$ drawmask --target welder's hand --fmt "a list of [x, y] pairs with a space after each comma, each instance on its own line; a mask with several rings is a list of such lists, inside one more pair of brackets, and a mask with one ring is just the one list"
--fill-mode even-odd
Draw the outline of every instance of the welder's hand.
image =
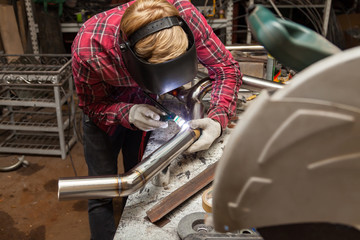
[[160, 115], [164, 115], [164, 113], [160, 110], [153, 106], [146, 104], [137, 104], [130, 108], [129, 115], [129, 122], [136, 126], [138, 128], [144, 131], [151, 131], [157, 128], [164, 128], [168, 127], [168, 123], [163, 121], [160, 121]]
[[221, 127], [220, 123], [216, 121], [209, 118], [202, 118], [204, 119], [200, 119], [192, 120], [188, 122], [189, 126], [193, 129], [198, 129], [199, 127], [202, 131], [202, 132], [198, 140], [191, 145], [185, 152], [186, 154], [188, 153], [192, 153], [203, 150], [207, 150], [215, 140], [216, 139], [220, 136], [221, 132]]

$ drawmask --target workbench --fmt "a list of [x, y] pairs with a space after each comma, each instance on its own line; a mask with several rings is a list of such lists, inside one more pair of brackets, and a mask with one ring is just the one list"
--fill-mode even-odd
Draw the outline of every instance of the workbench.
[[[185, 216], [191, 213], [198, 212], [205, 212], [202, 206], [202, 194], [211, 184], [201, 190], [194, 195], [164, 217], [165, 219], [159, 220], [164, 224], [161, 227], [157, 224], [151, 223], [147, 217], [146, 212], [161, 200], [195, 177], [209, 166], [218, 161], [221, 157], [227, 141], [233, 129], [228, 128], [223, 131], [222, 136], [218, 138], [208, 150], [186, 155], [182, 154], [173, 160], [169, 166], [168, 171], [170, 171], [170, 179], [169, 184], [163, 187], [155, 186], [152, 181], [148, 182], [142, 189], [128, 197], [114, 240], [125, 239], [149, 240], [164, 239], [180, 239], [177, 233], [177, 227], [180, 220]], [[153, 131], [145, 151], [144, 158], [163, 144], [178, 132], [178, 126], [173, 122], [169, 122], [169, 127], [165, 129], [158, 129]]]

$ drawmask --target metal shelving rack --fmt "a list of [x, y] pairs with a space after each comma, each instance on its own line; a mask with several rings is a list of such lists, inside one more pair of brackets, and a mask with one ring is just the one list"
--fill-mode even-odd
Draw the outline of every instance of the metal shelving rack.
[[67, 153], [76, 141], [76, 136], [75, 129], [72, 125], [75, 117], [75, 111], [73, 95], [73, 86], [71, 66], [71, 57], [67, 55], [50, 55], [46, 54], [38, 55], [0, 55], [0, 105], [2, 112], [0, 119], [0, 152], [7, 153], [15, 153], [53, 155], [60, 155], [62, 159], [66, 158]]

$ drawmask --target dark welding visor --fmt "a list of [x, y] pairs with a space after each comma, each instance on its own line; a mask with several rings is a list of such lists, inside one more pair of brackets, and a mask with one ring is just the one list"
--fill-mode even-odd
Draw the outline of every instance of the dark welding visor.
[[[124, 41], [122, 36], [122, 42], [120, 45], [125, 66], [132, 77], [143, 90], [160, 95], [175, 89], [191, 81], [195, 78], [197, 71], [197, 60], [195, 42], [194, 37], [190, 29], [184, 20], [178, 16], [173, 16], [171, 17], [167, 17], [156, 20], [141, 28], [129, 36], [127, 37], [128, 41]], [[187, 35], [188, 37], [189, 45], [187, 51], [183, 54], [175, 58], [165, 62], [153, 64], [137, 56], [133, 48], [139, 40], [154, 33], [174, 26], [181, 26]]]

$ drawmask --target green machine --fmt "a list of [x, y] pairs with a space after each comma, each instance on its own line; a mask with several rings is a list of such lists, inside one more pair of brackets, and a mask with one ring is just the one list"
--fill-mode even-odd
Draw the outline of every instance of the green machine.
[[294, 22], [278, 18], [268, 9], [261, 5], [250, 6], [249, 11], [248, 22], [254, 36], [274, 58], [283, 64], [297, 71], [300, 71], [317, 61], [341, 51], [341, 50], [319, 34], [312, 30]]

